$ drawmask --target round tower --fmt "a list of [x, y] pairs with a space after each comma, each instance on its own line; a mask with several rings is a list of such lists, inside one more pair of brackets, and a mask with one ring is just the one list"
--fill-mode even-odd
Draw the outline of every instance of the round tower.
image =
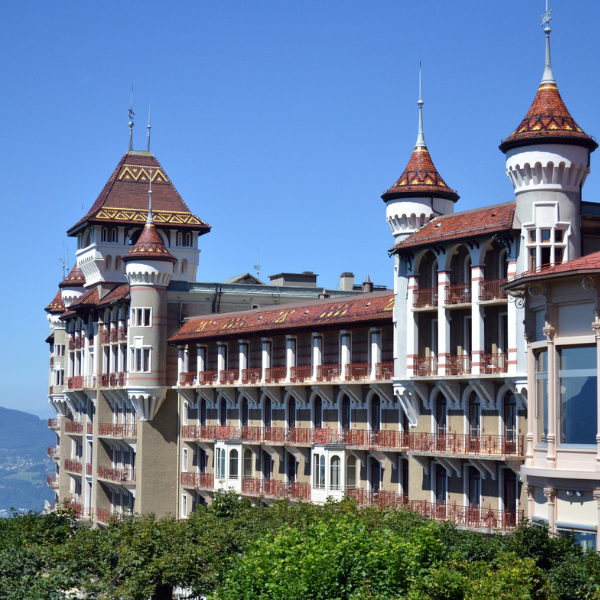
[[84, 293], [84, 286], [86, 282], [84, 275], [80, 268], [75, 264], [70, 272], [64, 280], [59, 285], [62, 301], [64, 302], [64, 306], [67, 308]]
[[166, 289], [173, 275], [173, 266], [176, 260], [167, 250], [153, 223], [150, 180], [149, 198], [149, 210], [146, 224], [137, 242], [123, 259], [126, 266], [126, 274], [130, 287], [130, 312], [128, 370], [128, 395], [137, 412], [139, 419], [143, 421], [153, 420], [165, 397], [166, 373], [167, 309], [167, 296]]
[[599, 145], [580, 128], [568, 111], [560, 95], [552, 71], [550, 54], [551, 10], [544, 15], [542, 24], [546, 38], [545, 67], [542, 80], [530, 109], [516, 130], [499, 145], [500, 150], [506, 154], [506, 171], [516, 194], [516, 218], [521, 223], [525, 251], [521, 252], [518, 267], [519, 272], [537, 268], [547, 264], [555, 264], [582, 256], [582, 242], [579, 224], [582, 188], [589, 171], [590, 155]]
[[382, 197], [386, 204], [386, 219], [392, 231], [397, 244], [423, 226], [436, 215], [452, 213], [454, 209], [454, 204], [459, 198], [458, 194], [448, 187], [434, 165], [424, 139], [422, 109], [424, 104], [421, 92], [421, 73], [419, 73], [419, 122], [417, 142], [407, 166], [402, 174], [392, 187], [385, 192]]

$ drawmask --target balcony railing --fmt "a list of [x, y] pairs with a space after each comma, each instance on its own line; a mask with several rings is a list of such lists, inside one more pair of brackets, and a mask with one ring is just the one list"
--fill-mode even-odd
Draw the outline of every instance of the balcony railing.
[[471, 373], [471, 356], [466, 354], [464, 355], [452, 355], [446, 356], [446, 375], [462, 375]]
[[83, 507], [79, 501], [74, 499], [64, 501], [64, 506], [66, 509], [73, 510], [76, 518], [82, 518], [86, 516]]
[[285, 427], [263, 427], [262, 430], [262, 438], [261, 442], [265, 444], [283, 444], [287, 442], [287, 432]]
[[425, 289], [419, 289], [413, 290], [413, 307], [417, 308], [436, 307], [438, 306], [438, 289], [436, 286], [435, 288]]
[[393, 492], [380, 490], [378, 491], [362, 489], [347, 489], [346, 494], [348, 497], [353, 499], [361, 506], [377, 505], [378, 506], [390, 506], [400, 508], [408, 504], [408, 499], [406, 495]]
[[65, 432], [71, 434], [82, 434], [83, 432], [83, 423], [79, 422], [69, 422], [65, 423]]
[[445, 285], [445, 305], [459, 305], [471, 303], [471, 283], [465, 283], [463, 284]]
[[212, 441], [219, 439], [228, 440], [234, 439], [241, 440], [243, 428], [238, 426], [182, 426], [182, 438], [187, 440]]
[[345, 365], [345, 380], [365, 380], [370, 378], [371, 368], [371, 363], [363, 362], [361, 363], [352, 363]]
[[86, 475], [88, 476], [92, 476], [92, 464], [90, 463], [86, 463]]
[[73, 350], [75, 350], [75, 340], [72, 338], [71, 337], [68, 341], [68, 349], [72, 351]]
[[57, 461], [60, 457], [60, 446], [48, 446], [47, 451], [48, 456], [53, 459]]
[[123, 387], [125, 384], [125, 372], [119, 372], [117, 373], [113, 373], [109, 374], [109, 387]]
[[197, 372], [181, 372], [179, 375], [179, 385], [189, 386], [197, 384]]
[[209, 385], [217, 383], [218, 375], [218, 370], [207, 370], [205, 371], [199, 371], [197, 374], [197, 385]]
[[58, 419], [56, 418], [50, 419], [48, 419], [48, 427], [53, 430], [56, 430], [60, 428], [60, 424]]
[[423, 516], [439, 521], [450, 521], [460, 526], [479, 529], [501, 530], [505, 531], [513, 529], [523, 521], [523, 510], [510, 511], [480, 507], [475, 508], [467, 506], [440, 504], [422, 501], [409, 501], [409, 509]]
[[232, 385], [237, 383], [239, 379], [239, 369], [232, 369], [228, 370], [221, 370], [219, 380], [220, 384], [227, 384]]
[[111, 328], [110, 333], [110, 342], [113, 343], [118, 341], [118, 332], [116, 328]]
[[300, 499], [310, 501], [311, 497], [311, 487], [309, 483], [290, 482], [288, 489], [288, 497], [292, 499]]
[[126, 327], [120, 326], [118, 329], [118, 341], [122, 342], [126, 341], [127, 337], [127, 331]]
[[338, 380], [340, 376], [340, 364], [326, 364], [317, 367], [317, 381], [331, 381]]
[[67, 388], [70, 390], [79, 389], [83, 389], [83, 377], [81, 376], [75, 376], [73, 377], [69, 377], [67, 380]]
[[130, 467], [118, 468], [113, 468], [101, 466], [98, 466], [97, 474], [98, 478], [114, 482], [135, 483], [136, 479], [136, 475], [135, 468]]
[[89, 422], [87, 424], [87, 433], [88, 435], [92, 435], [93, 433], [93, 423]]
[[78, 350], [83, 349], [84, 345], [84, 337], [76, 337], [75, 340], [75, 350]]
[[408, 433], [408, 445], [409, 451], [426, 454], [449, 454], [491, 456], [523, 456], [524, 448], [523, 436], [481, 435], [477, 436], [461, 434]]
[[101, 331], [102, 339], [102, 344], [109, 344], [110, 342], [110, 333], [108, 329], [104, 329]]
[[262, 376], [262, 368], [250, 368], [242, 370], [242, 384], [256, 384], [261, 382]]
[[137, 424], [134, 423], [130, 424], [98, 423], [98, 435], [102, 437], [129, 438], [137, 438]]
[[210, 490], [214, 489], [214, 474], [210, 473], [192, 473], [186, 472], [181, 474], [181, 485], [185, 487], [191, 487], [200, 490]]
[[56, 488], [59, 486], [59, 482], [58, 477], [56, 474], [51, 474], [53, 475], [48, 474], [47, 477], [47, 485], [51, 488]]
[[291, 367], [290, 372], [290, 382], [302, 382], [312, 378], [312, 365], [303, 365], [301, 366]]
[[287, 374], [287, 370], [285, 366], [272, 367], [265, 369], [265, 383], [277, 383], [285, 379]]
[[66, 459], [64, 462], [64, 469], [69, 472], [81, 474], [82, 472], [82, 463], [80, 459]]
[[243, 477], [242, 482], [242, 493], [248, 495], [253, 495], [263, 497], [279, 497], [283, 498], [287, 497], [297, 499], [303, 498], [310, 499], [310, 488], [309, 484], [291, 483], [279, 480]]
[[387, 380], [391, 379], [394, 375], [394, 361], [385, 361], [387, 362], [376, 363], [376, 380]]
[[486, 374], [492, 374], [505, 373], [508, 369], [508, 353], [493, 353], [491, 354], [485, 354], [481, 355], [481, 373]]
[[437, 357], [430, 357], [426, 358], [413, 358], [413, 368], [414, 376], [421, 377], [435, 376], [438, 372]]
[[97, 509], [97, 521], [101, 523], [107, 524], [113, 521], [118, 521], [123, 519], [124, 517], [131, 516], [132, 513], [126, 509], [121, 513], [117, 513], [109, 511], [110, 510]]
[[483, 281], [479, 282], [479, 301], [486, 301], [502, 299], [506, 299], [507, 295], [505, 291], [501, 290], [501, 286], [507, 282], [507, 279]]

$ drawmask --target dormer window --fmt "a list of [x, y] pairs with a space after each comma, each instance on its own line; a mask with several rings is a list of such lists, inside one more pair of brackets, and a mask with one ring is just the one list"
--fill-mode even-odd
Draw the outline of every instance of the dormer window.
[[189, 232], [185, 233], [181, 232], [177, 232], [176, 239], [176, 245], [182, 247], [192, 247], [192, 234]]

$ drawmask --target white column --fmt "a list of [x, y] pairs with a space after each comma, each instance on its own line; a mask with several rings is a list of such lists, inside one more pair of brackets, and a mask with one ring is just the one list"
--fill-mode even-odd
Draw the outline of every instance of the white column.
[[221, 341], [217, 341], [218, 351], [217, 372], [218, 370], [217, 377], [217, 381], [220, 382], [221, 378], [221, 374], [226, 368], [226, 342]]
[[94, 333], [93, 339], [94, 351], [94, 361], [92, 367], [92, 375], [96, 375], [102, 370], [98, 368], [101, 360], [102, 360], [101, 352], [100, 335], [100, 328], [98, 323], [93, 323]]
[[471, 280], [472, 284], [471, 293], [471, 325], [472, 329], [471, 344], [471, 373], [475, 375], [482, 373], [483, 361], [482, 356], [485, 350], [485, 342], [484, 321], [483, 314], [485, 309], [478, 304], [479, 300], [479, 283], [484, 280], [484, 271], [482, 265], [476, 265], [471, 267]]
[[185, 370], [184, 364], [185, 364], [184, 350], [184, 346], [178, 346], [178, 376], [180, 376]]
[[351, 334], [343, 329], [340, 333], [341, 340], [340, 338], [341, 351], [340, 356], [341, 360], [340, 371], [340, 379], [345, 380], [347, 376], [347, 365], [350, 364], [351, 358]]
[[206, 371], [206, 347], [201, 345], [202, 344], [197, 344], [197, 372]]
[[[547, 338], [548, 358], [548, 383], [547, 387], [548, 399], [548, 423], [546, 468], [556, 468], [556, 438], [557, 412], [556, 393], [557, 384], [556, 363], [556, 350], [554, 340], [555, 330], [548, 322], [542, 331]], [[547, 313], [551, 319], [551, 310], [550, 305], [547, 305]]]
[[286, 382], [290, 381], [292, 374], [292, 368], [296, 366], [296, 338], [291, 335], [286, 335]]
[[262, 365], [261, 382], [265, 382], [266, 376], [266, 370], [271, 367], [271, 342], [269, 338], [262, 338]]
[[369, 379], [374, 380], [376, 379], [376, 374], [377, 364], [381, 362], [382, 351], [381, 348], [381, 330], [372, 326], [370, 329], [371, 341], [371, 359], [370, 372]]
[[[534, 338], [532, 333], [526, 333], [527, 350], [528, 366], [527, 371], [528, 383], [529, 381], [527, 400], [527, 424], [525, 464], [530, 467], [534, 465], [534, 425], [536, 412], [537, 392], [537, 382], [535, 376], [535, 357], [531, 347], [531, 342]], [[530, 511], [529, 515], [534, 514]]]
[[313, 341], [312, 348], [312, 379], [316, 381], [318, 373], [318, 367], [322, 366], [322, 346], [323, 340], [321, 335], [317, 333], [312, 334]]
[[438, 273], [438, 365], [438, 376], [446, 375], [446, 362], [447, 358], [450, 354], [450, 324], [445, 307], [445, 286], [450, 284], [450, 272], [441, 270]]
[[[515, 373], [518, 371], [517, 358], [517, 335], [518, 327], [514, 326], [517, 324], [517, 307], [515, 302], [507, 302], [507, 313], [508, 331], [507, 342], [508, 366], [507, 373]], [[509, 260], [507, 270], [509, 280], [517, 274], [517, 264], [516, 260]]]
[[548, 521], [549, 529], [551, 533], [556, 533], [556, 529], [555, 525], [556, 519], [556, 490], [550, 486], [543, 489], [544, 496], [546, 497], [547, 501]]
[[418, 357], [418, 329], [416, 325], [417, 314], [412, 309], [414, 296], [413, 291], [418, 289], [418, 276], [410, 275], [408, 283], [408, 299], [406, 309], [406, 342], [407, 364], [407, 376], [414, 376], [415, 372], [415, 361]]
[[243, 378], [243, 370], [248, 369], [248, 342], [243, 339], [238, 340], [239, 346], [239, 374], [238, 379], [240, 383]]

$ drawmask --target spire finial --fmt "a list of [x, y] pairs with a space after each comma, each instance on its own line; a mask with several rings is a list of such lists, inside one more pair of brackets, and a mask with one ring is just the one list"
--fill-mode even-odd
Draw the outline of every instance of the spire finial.
[[130, 130], [129, 143], [129, 151], [133, 151], [133, 146], [132, 135], [134, 124], [133, 120], [134, 116], [133, 105], [133, 87], [132, 85], [131, 98], [131, 103], [130, 108], [128, 112], [129, 120], [130, 118], [129, 125]]
[[422, 83], [421, 64], [420, 60], [419, 69], [419, 98], [418, 102], [419, 110], [419, 123], [418, 136], [416, 144], [416, 147], [427, 147], [424, 139], [423, 128], [422, 108], [424, 103], [422, 99]]
[[151, 127], [151, 105], [149, 105], [149, 116], [147, 129], [148, 129], [147, 149], [148, 152], [150, 152], [150, 147]]
[[152, 205], [152, 185], [151, 187], [152, 179], [152, 169], [150, 166], [149, 173], [149, 189], [148, 193], [149, 197], [149, 207], [147, 219], [146, 223], [149, 224], [153, 224]]
[[551, 66], [550, 47], [550, 35], [551, 31], [549, 23], [552, 18], [552, 9], [548, 9], [548, 0], [546, 0], [546, 13], [542, 17], [541, 27], [545, 26], [544, 30], [546, 37], [546, 45], [545, 66], [542, 83], [555, 83]]

